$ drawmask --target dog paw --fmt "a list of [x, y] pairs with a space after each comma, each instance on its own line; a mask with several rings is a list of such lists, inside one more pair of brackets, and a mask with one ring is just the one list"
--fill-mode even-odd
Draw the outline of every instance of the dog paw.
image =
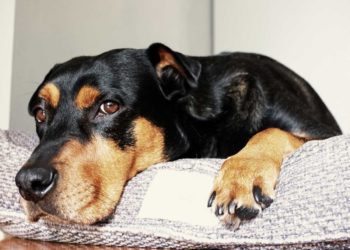
[[214, 187], [208, 201], [208, 207], [212, 207], [214, 213], [225, 225], [237, 229], [242, 220], [249, 220], [254, 218], [265, 208], [270, 206], [275, 196], [275, 187], [280, 167], [278, 163], [272, 159], [260, 157], [258, 158], [233, 157], [227, 158], [214, 182]]

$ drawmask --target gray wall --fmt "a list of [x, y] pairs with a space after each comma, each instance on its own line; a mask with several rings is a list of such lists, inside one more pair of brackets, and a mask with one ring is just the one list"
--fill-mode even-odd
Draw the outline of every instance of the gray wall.
[[13, 73], [11, 100], [11, 109], [10, 128], [19, 129], [31, 132], [34, 131], [34, 122], [26, 113], [28, 100], [36, 87], [42, 80], [44, 76], [55, 63], [64, 61], [78, 55], [91, 55], [115, 48], [124, 47], [146, 48], [151, 42], [160, 41], [176, 50], [195, 55], [202, 55], [209, 54], [211, 49], [211, 31], [210, 0], [178, 0], [174, 1], [164, 0], [73, 0], [17, 0], [16, 4]]

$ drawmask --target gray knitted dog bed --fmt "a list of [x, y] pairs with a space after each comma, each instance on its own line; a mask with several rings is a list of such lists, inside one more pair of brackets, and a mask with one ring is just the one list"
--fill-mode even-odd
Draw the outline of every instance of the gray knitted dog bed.
[[28, 223], [19, 202], [19, 195], [14, 183], [14, 175], [27, 158], [37, 142], [33, 137], [17, 132], [0, 131], [0, 228], [7, 233], [19, 237], [40, 240], [85, 244], [142, 247], [193, 248], [238, 248], [263, 249], [279, 247], [308, 248], [350, 248], [350, 136], [339, 136], [327, 140], [308, 142], [292, 155], [285, 159], [277, 188], [277, 196], [275, 202], [254, 220], [242, 224], [236, 232], [222, 226], [206, 206], [213, 179], [221, 164], [222, 159], [186, 159], [156, 165], [141, 173], [129, 182], [113, 217], [108, 221], [90, 226], [54, 224], [40, 220], [35, 223]]

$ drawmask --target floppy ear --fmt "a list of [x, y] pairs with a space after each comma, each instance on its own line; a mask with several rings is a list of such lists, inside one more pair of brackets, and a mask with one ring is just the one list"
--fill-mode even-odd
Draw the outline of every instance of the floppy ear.
[[201, 69], [201, 65], [199, 62], [192, 59], [180, 53], [172, 51], [171, 49], [164, 45], [160, 43], [154, 43], [147, 49], [147, 53], [150, 60], [153, 65], [160, 80], [159, 86], [162, 93], [167, 100], [176, 100], [187, 95], [190, 90], [197, 87], [198, 83], [198, 79], [200, 75]]

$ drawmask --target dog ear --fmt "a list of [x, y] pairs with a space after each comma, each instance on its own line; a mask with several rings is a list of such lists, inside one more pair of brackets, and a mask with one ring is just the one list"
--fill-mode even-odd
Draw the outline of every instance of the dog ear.
[[182, 97], [186, 96], [190, 90], [197, 87], [198, 83], [198, 79], [200, 75], [201, 71], [201, 65], [199, 62], [192, 59], [180, 53], [173, 51], [166, 46], [160, 43], [154, 43], [147, 49], [147, 53], [150, 60], [155, 69], [158, 76], [160, 80], [159, 82], [159, 86], [162, 93], [167, 100], [177, 100]]

